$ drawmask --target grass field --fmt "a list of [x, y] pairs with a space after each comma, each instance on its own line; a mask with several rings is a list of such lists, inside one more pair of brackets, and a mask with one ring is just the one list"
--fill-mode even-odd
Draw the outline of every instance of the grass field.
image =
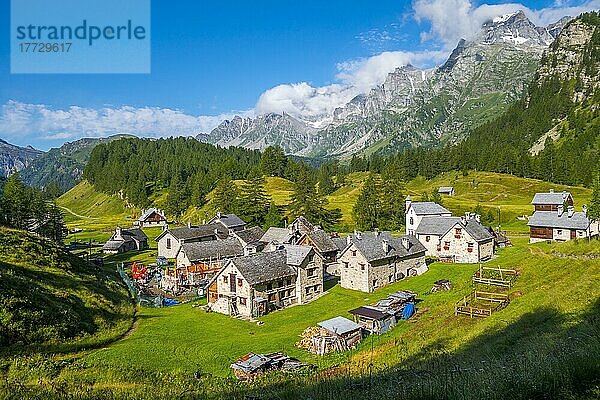
[[[52, 374], [43, 373], [44, 379], [25, 379], [24, 393], [52, 393], [58, 383], [79, 394], [135, 398], [177, 398], [188, 392], [190, 398], [202, 394], [212, 398], [242, 398], [253, 394], [263, 398], [327, 398], [399, 396], [406, 398], [503, 398], [502, 393], [513, 393], [518, 387], [527, 399], [546, 392], [542, 398], [554, 397], [565, 388], [591, 399], [599, 388], [600, 364], [600, 285], [600, 259], [566, 258], [555, 257], [551, 251], [565, 251], [566, 244], [527, 244], [525, 239], [515, 239], [515, 247], [500, 250], [498, 257], [486, 265], [517, 269], [520, 275], [511, 293], [511, 303], [507, 308], [483, 320], [454, 317], [453, 305], [472, 290], [470, 278], [477, 265], [433, 263], [426, 274], [411, 278], [369, 294], [333, 287], [321, 298], [310, 304], [292, 307], [263, 317], [261, 326], [222, 315], [205, 312], [186, 304], [164, 309], [140, 308], [135, 330], [128, 336], [108, 347], [76, 354], [60, 367], [53, 364]], [[293, 346], [303, 329], [317, 322], [338, 315], [348, 316], [348, 309], [375, 301], [398, 289], [410, 289], [419, 293], [418, 316], [407, 322], [402, 322], [386, 335], [366, 339], [357, 349], [346, 353], [317, 357]], [[270, 376], [251, 385], [236, 384], [228, 367], [233, 360], [249, 351], [256, 352], [282, 351], [318, 366], [317, 376]], [[580, 247], [586, 252], [600, 253], [600, 241], [569, 243], [570, 253], [577, 254]], [[434, 281], [442, 278], [451, 279], [454, 288], [448, 292], [428, 293]], [[4, 370], [7, 384], [23, 378], [24, 370], [12, 364]], [[203, 376], [199, 381], [193, 378], [194, 371]], [[542, 385], [538, 392], [531, 391], [535, 384]], [[455, 368], [466, 371], [457, 378]]]

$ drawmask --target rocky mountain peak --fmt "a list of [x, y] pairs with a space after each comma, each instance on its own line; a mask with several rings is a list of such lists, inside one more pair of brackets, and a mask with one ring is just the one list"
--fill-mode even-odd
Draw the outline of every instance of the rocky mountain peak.
[[476, 40], [489, 44], [507, 42], [517, 45], [540, 46], [547, 46], [555, 39], [545, 27], [538, 27], [532, 22], [529, 19], [521, 9], [518, 12], [497, 17], [484, 23], [482, 28], [482, 32]]

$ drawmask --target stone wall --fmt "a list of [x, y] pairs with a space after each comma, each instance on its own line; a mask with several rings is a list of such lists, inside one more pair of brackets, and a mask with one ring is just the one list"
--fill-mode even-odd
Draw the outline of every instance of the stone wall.
[[358, 250], [354, 244], [343, 253], [339, 259], [340, 267], [340, 283], [341, 287], [366, 292], [370, 291], [368, 270], [370, 265]]
[[[323, 277], [324, 265], [323, 258], [316, 254], [313, 249], [313, 258], [310, 262], [308, 257], [303, 264], [298, 270], [298, 275], [296, 283], [296, 291], [299, 304], [304, 304], [313, 300], [321, 296], [323, 292]], [[309, 276], [309, 272], [311, 272], [311, 276]]]
[[[178, 252], [180, 247], [180, 243], [172, 234], [167, 232], [158, 242], [158, 255], [166, 257], [168, 259], [172, 259], [176, 258]], [[167, 248], [167, 240], [170, 239], [171, 245], [170, 249]]]

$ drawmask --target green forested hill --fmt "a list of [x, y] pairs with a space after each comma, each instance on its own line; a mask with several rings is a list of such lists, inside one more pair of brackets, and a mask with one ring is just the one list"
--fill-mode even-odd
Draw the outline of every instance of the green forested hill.
[[93, 266], [73, 255], [65, 249], [45, 239], [22, 231], [5, 228], [0, 228], [0, 311], [0, 347], [9, 351], [14, 346], [36, 345], [57, 346], [69, 339], [71, 345], [88, 346], [117, 338], [131, 326], [133, 309], [126, 288], [120, 281], [117, 273], [110, 268]]
[[421, 176], [432, 177], [443, 171], [460, 170], [481, 170], [507, 173], [565, 184], [589, 185], [597, 173], [600, 156], [600, 56], [600, 18], [598, 13], [592, 12], [583, 15], [567, 24], [561, 33], [544, 56], [527, 93], [502, 115], [474, 130], [466, 140], [455, 146], [437, 150], [418, 149], [404, 152], [386, 160], [382, 165], [395, 164], [408, 177]]

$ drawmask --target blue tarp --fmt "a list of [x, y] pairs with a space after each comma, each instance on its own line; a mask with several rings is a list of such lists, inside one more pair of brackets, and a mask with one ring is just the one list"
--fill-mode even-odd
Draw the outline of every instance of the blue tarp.
[[167, 306], [171, 306], [179, 304], [180, 303], [176, 300], [172, 299], [165, 298], [167, 299], [164, 299], [163, 303], [165, 307]]
[[402, 312], [402, 319], [407, 320], [414, 314], [415, 310], [414, 304], [412, 303], [407, 303], [404, 308]]

